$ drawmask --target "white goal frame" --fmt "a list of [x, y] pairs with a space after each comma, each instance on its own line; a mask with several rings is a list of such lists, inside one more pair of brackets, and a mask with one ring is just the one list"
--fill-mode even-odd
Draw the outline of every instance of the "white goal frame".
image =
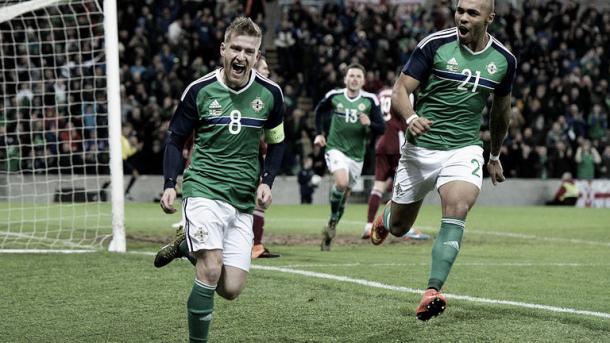
[[[121, 126], [119, 64], [117, 17], [116, 0], [96, 0], [92, 0], [103, 15], [105, 64], [106, 68], [106, 81], [109, 155], [110, 179], [112, 222], [112, 232], [110, 241], [107, 249], [112, 252], [126, 252], [126, 239], [124, 221], [124, 200], [123, 171], [121, 147]], [[70, 4], [77, 0], [26, 0], [0, 7], [0, 24], [28, 13], [52, 6]], [[43, 249], [22, 249], [0, 248], [1, 253], [47, 253], [51, 252], [68, 253], [79, 253], [97, 251], [105, 245], [100, 243], [98, 247], [91, 248], [83, 247], [79, 249], [70, 249], [70, 244], [66, 244], [67, 249], [59, 248]], [[99, 4], [103, 1], [103, 10]], [[102, 243], [108, 238], [102, 238]], [[103, 237], [109, 237], [109, 233]], [[75, 243], [73, 247], [79, 247]]]

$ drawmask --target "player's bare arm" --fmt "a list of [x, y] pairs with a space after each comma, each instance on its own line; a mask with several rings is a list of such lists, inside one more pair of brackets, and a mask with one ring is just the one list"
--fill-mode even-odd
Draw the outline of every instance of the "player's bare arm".
[[500, 160], [495, 158], [499, 156], [501, 147], [507, 133], [510, 119], [511, 105], [511, 93], [505, 96], [494, 96], [490, 116], [491, 153], [491, 155], [496, 157], [490, 159], [487, 166], [493, 185], [505, 181], [503, 170]]
[[420, 83], [417, 79], [403, 73], [397, 80], [393, 88], [391, 104], [392, 110], [402, 116], [408, 122], [408, 129], [413, 136], [417, 137], [422, 135], [430, 129], [432, 122], [426, 118], [418, 117], [410, 101], [410, 96], [416, 90]]

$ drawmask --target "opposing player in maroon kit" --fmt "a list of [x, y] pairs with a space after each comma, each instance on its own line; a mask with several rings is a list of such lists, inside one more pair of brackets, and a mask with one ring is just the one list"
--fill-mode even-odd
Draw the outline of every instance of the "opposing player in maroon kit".
[[[386, 126], [385, 132], [378, 140], [375, 146], [375, 181], [368, 200], [367, 222], [364, 228], [361, 239], [370, 239], [370, 231], [384, 192], [391, 188], [391, 184], [393, 180], [400, 157], [400, 149], [404, 142], [404, 137], [407, 127], [406, 123], [403, 118], [391, 111], [391, 104], [392, 88], [385, 88], [380, 91], [378, 95], [380, 106]], [[403, 237], [406, 239], [423, 240], [428, 240], [430, 236], [422, 233], [412, 227]], [[412, 104], [414, 103], [412, 94], [410, 98]]]
[[[264, 233], [265, 209], [257, 205], [253, 213], [253, 222], [254, 244], [252, 250], [252, 259], [261, 258], [276, 258], [281, 255], [272, 253], [262, 244], [263, 235]], [[266, 78], [271, 74], [265, 58], [262, 54], [258, 62], [254, 67], [258, 73]], [[266, 153], [267, 145], [261, 137], [260, 146], [260, 157], [263, 159]]]

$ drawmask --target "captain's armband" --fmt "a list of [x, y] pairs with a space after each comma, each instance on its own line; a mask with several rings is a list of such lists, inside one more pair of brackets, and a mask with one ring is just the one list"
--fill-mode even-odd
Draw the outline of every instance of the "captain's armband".
[[269, 144], [275, 144], [279, 143], [283, 141], [285, 137], [284, 134], [284, 130], [283, 123], [280, 123], [279, 125], [274, 128], [270, 129], [266, 129], [264, 130], [265, 138], [265, 142]]

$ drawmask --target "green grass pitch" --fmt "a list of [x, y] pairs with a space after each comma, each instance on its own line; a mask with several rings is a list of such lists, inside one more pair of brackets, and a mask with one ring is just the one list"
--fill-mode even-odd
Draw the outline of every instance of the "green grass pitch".
[[[281, 258], [254, 261], [246, 289], [236, 301], [226, 301], [217, 296], [210, 342], [610, 342], [610, 210], [604, 209], [521, 207], [475, 207], [468, 218], [462, 249], [445, 286], [449, 305], [444, 314], [427, 322], [418, 322], [413, 313], [420, 299], [419, 291], [426, 286], [430, 260], [431, 242], [404, 242], [394, 238], [379, 248], [358, 239], [366, 214], [366, 205], [350, 204], [338, 229], [338, 237], [330, 252], [319, 252], [319, 234], [328, 216], [328, 206], [298, 206], [276, 205], [266, 212], [265, 242], [271, 251], [281, 253]], [[81, 254], [0, 254], [1, 277], [0, 286], [0, 342], [187, 342], [186, 302], [194, 277], [192, 266], [182, 259], [158, 270], [152, 266], [153, 254], [172, 234], [171, 224], [179, 220], [179, 215], [163, 215], [158, 204], [129, 204], [125, 207], [129, 254], [115, 254], [104, 252]], [[424, 206], [416, 224], [424, 232], [435, 235], [440, 221], [440, 207]]]

